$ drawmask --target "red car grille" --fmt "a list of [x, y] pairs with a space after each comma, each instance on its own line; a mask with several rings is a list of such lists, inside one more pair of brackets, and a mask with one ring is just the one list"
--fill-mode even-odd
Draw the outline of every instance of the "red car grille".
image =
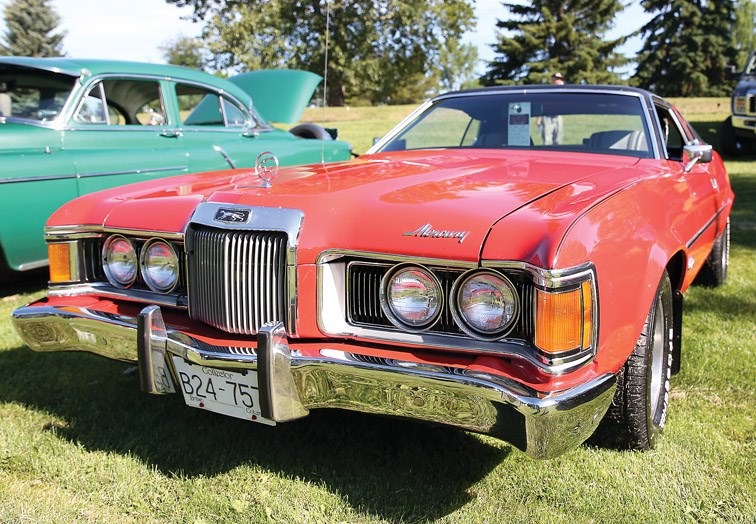
[[227, 332], [241, 334], [255, 334], [263, 324], [273, 321], [286, 322], [286, 251], [287, 239], [285, 233], [250, 231], [232, 231], [207, 228], [198, 228], [193, 231], [194, 247], [188, 258], [189, 310], [191, 317]]

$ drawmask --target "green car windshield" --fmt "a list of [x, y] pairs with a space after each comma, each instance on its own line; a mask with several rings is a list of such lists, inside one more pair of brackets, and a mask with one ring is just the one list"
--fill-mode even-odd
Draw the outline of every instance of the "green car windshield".
[[63, 108], [75, 84], [75, 78], [68, 75], [48, 71], [9, 66], [0, 68], [0, 117], [44, 123], [55, 119]]

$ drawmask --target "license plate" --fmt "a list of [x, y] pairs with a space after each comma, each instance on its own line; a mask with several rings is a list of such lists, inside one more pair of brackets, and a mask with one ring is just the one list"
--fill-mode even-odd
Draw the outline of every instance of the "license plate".
[[259, 392], [256, 371], [248, 370], [244, 373], [237, 372], [202, 366], [190, 363], [179, 357], [173, 355], [173, 361], [179, 380], [178, 386], [182, 392], [186, 405], [234, 417], [270, 425], [275, 425], [275, 421], [262, 417], [260, 411]]

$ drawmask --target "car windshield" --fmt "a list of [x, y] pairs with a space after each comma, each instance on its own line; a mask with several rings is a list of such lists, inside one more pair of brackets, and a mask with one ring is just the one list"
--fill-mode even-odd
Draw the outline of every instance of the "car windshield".
[[69, 75], [47, 71], [13, 66], [2, 66], [0, 70], [0, 116], [7, 118], [13, 118], [43, 122], [53, 120], [58, 116], [75, 84], [75, 78]]
[[752, 75], [756, 76], [756, 52], [753, 52], [749, 57], [744, 70], [744, 75]]
[[590, 92], [551, 92], [481, 93], [451, 97], [439, 100], [412, 121], [397, 135], [379, 150], [386, 151], [450, 148], [502, 148], [588, 152], [625, 155], [643, 158], [652, 156], [648, 141], [649, 134], [640, 98], [636, 96]]

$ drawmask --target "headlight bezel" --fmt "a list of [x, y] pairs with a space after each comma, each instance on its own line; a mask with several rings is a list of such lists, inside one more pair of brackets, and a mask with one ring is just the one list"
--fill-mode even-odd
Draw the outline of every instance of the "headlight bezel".
[[[139, 251], [139, 269], [142, 279], [147, 287], [154, 292], [163, 294], [167, 294], [174, 290], [178, 285], [181, 279], [181, 264], [175, 247], [169, 242], [161, 238], [151, 238], [144, 243]], [[157, 284], [149, 273], [149, 269], [147, 259], [150, 249], [157, 245], [162, 245], [168, 248], [173, 261], [175, 264], [175, 273], [173, 281], [170, 286], [161, 286]]]
[[[390, 270], [384, 275], [380, 287], [380, 304], [383, 312], [391, 323], [396, 327], [404, 331], [412, 333], [421, 333], [427, 331], [432, 328], [439, 319], [444, 310], [445, 300], [443, 288], [437, 276], [429, 269], [420, 264], [406, 263], [408, 264], [400, 264]], [[425, 276], [427, 280], [435, 289], [437, 296], [434, 313], [421, 323], [412, 323], [403, 319], [399, 313], [395, 311], [395, 307], [392, 303], [390, 295], [389, 287], [392, 282], [398, 275], [410, 271], [417, 271], [420, 275]]]
[[[506, 337], [515, 327], [520, 319], [521, 311], [519, 292], [512, 280], [502, 273], [491, 269], [473, 269], [463, 274], [455, 281], [451, 291], [448, 305], [455, 322], [462, 331], [469, 336], [479, 340], [496, 341]], [[477, 327], [468, 319], [460, 300], [460, 295], [466, 285], [473, 280], [480, 277], [492, 277], [498, 279], [504, 284], [512, 299], [513, 312], [507, 322], [499, 328], [487, 332]]]
[[[101, 262], [103, 271], [109, 283], [115, 287], [122, 289], [130, 289], [136, 281], [139, 274], [139, 254], [134, 241], [126, 236], [119, 234], [113, 234], [106, 239], [103, 245], [101, 253]], [[129, 245], [133, 254], [133, 275], [128, 279], [119, 280], [115, 277], [111, 268], [112, 262], [108, 261], [109, 250], [113, 244], [122, 241]]]

